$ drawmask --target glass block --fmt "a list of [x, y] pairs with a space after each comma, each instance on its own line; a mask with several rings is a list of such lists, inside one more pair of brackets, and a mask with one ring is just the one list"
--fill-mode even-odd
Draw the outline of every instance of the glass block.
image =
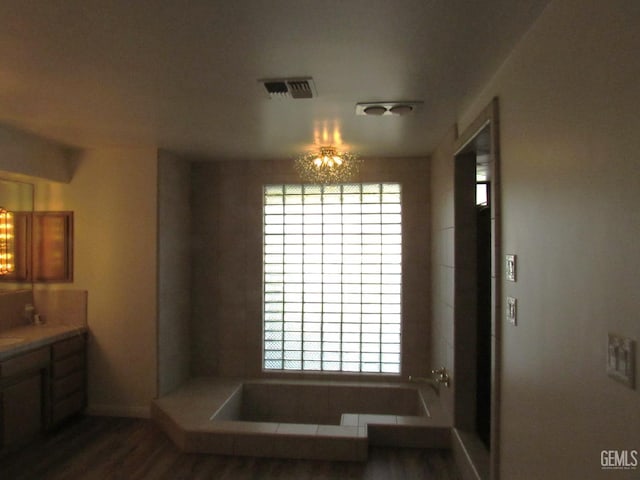
[[302, 220], [302, 215], [305, 210], [303, 205], [299, 204], [286, 204], [282, 209], [284, 215], [286, 215], [286, 223], [300, 223]]
[[265, 327], [265, 331], [281, 332], [283, 328], [283, 323], [280, 319], [280, 321], [265, 321], [264, 325]]
[[287, 370], [300, 370], [301, 368], [302, 362], [299, 360], [285, 360], [284, 363], [284, 369]]
[[283, 230], [275, 234], [264, 235], [264, 241], [265, 245], [279, 245], [283, 244], [284, 240]]
[[[298, 330], [294, 330], [296, 331], [285, 331], [284, 334], [284, 339], [287, 341], [298, 341], [298, 344], [302, 337], [302, 331]], [[299, 347], [300, 346], [297, 347], [290, 343], [286, 343], [285, 348], [288, 349], [298, 349]]]
[[322, 365], [322, 369], [325, 371], [339, 371], [340, 369], [340, 362], [324, 361], [323, 359]]
[[[375, 332], [365, 332], [367, 333], [362, 333], [362, 342], [368, 344], [375, 345], [379, 342], [380, 338], [380, 334]], [[376, 351], [378, 350], [378, 347], [376, 346]]]
[[382, 362], [387, 363], [394, 363], [399, 364], [400, 362], [400, 358], [399, 354], [395, 353], [382, 353], [381, 358]]
[[342, 185], [342, 189], [343, 193], [347, 194], [352, 193], [359, 193], [362, 191], [363, 185], [359, 184], [352, 183], [350, 184], [344, 184]]
[[303, 354], [303, 359], [306, 360], [313, 360], [317, 361], [321, 360], [321, 352], [319, 351], [309, 351], [305, 350]]
[[305, 184], [303, 188], [303, 190], [306, 199], [306, 196], [316, 195], [320, 195], [322, 192], [322, 185]]
[[273, 360], [275, 361], [280, 360], [281, 362], [282, 356], [282, 352], [278, 350], [279, 351], [273, 351], [265, 350], [264, 354], [265, 356], [265, 360]]
[[[383, 211], [382, 207], [380, 203], [363, 203], [361, 207], [361, 213], [364, 214], [379, 214], [383, 212]], [[396, 213], [394, 212], [389, 212], [392, 213]]]
[[323, 362], [334, 361], [339, 361], [341, 357], [341, 356], [340, 352], [326, 352], [326, 351], [322, 353], [322, 358]]
[[362, 343], [361, 348], [361, 352], [366, 353], [374, 353], [379, 354], [380, 350], [379, 335], [378, 335], [375, 341], [375, 343]]
[[323, 312], [323, 325], [325, 326], [324, 330], [333, 329], [339, 329], [335, 324], [340, 325], [342, 321], [342, 316], [340, 312], [336, 313], [331, 313]]
[[268, 370], [272, 369], [281, 370], [282, 368], [282, 361], [280, 360], [269, 360], [265, 359], [264, 366], [264, 368]]
[[295, 184], [285, 184], [283, 190], [285, 195], [301, 195], [303, 192], [303, 185]]
[[[341, 339], [342, 341], [345, 345], [350, 342], [354, 344], [359, 344], [360, 342], [360, 334], [358, 333], [344, 333], [343, 331]], [[359, 351], [359, 348], [355, 351]]]
[[362, 368], [362, 372], [371, 373], [379, 373], [380, 371], [380, 364], [378, 363], [367, 363], [363, 362], [361, 368]]
[[342, 366], [341, 370], [345, 372], [359, 372], [360, 370], [360, 363], [358, 362], [342, 362]]
[[303, 369], [306, 371], [320, 371], [321, 369], [321, 362], [319, 361], [310, 361], [304, 360], [303, 363]]
[[385, 344], [384, 343], [380, 345], [380, 347], [381, 351], [385, 353], [399, 353], [400, 351], [400, 344], [398, 343], [394, 343], [396, 344], [391, 343]]
[[323, 342], [322, 348], [323, 352], [337, 352], [339, 353], [341, 349], [341, 345], [340, 342], [325, 342], [327, 341]]
[[361, 345], [358, 340], [358, 342], [346, 343], [342, 342], [342, 351], [345, 352], [360, 352], [361, 350]]
[[386, 373], [395, 374], [400, 373], [400, 365], [398, 364], [387, 364], [383, 363], [382, 365], [381, 363], [381, 373]]
[[302, 342], [290, 341], [284, 341], [285, 358], [298, 358], [301, 354], [302, 346]]
[[[304, 328], [304, 333], [301, 335], [305, 342], [319, 342], [322, 340], [322, 336], [319, 323], [312, 325], [308, 325], [305, 321]], [[316, 326], [312, 331], [310, 328], [311, 326]]]
[[284, 215], [280, 214], [272, 214], [268, 215], [265, 215], [264, 222], [265, 225], [280, 225], [284, 224], [284, 219], [285, 219]]
[[282, 339], [282, 332], [280, 331], [271, 330], [269, 331], [265, 331], [264, 333], [264, 337], [265, 341], [278, 340]]
[[[368, 184], [334, 185], [278, 185], [265, 187], [264, 215], [264, 299], [265, 303], [264, 324], [265, 352], [276, 352], [281, 345], [286, 351], [287, 363], [271, 364], [271, 368], [294, 370], [309, 369], [379, 372], [384, 368], [399, 371], [401, 304], [402, 240], [400, 184]], [[319, 348], [335, 355], [320, 361]], [[366, 361], [360, 362], [360, 351], [367, 354]], [[265, 358], [265, 362], [283, 359]], [[381, 352], [388, 356], [381, 361]]]
[[310, 202], [305, 198], [305, 203], [302, 207], [302, 212], [305, 217], [311, 215], [321, 215], [323, 211], [322, 204], [318, 202], [320, 202], [320, 197], [313, 197], [317, 199], [317, 200]]
[[374, 204], [379, 205], [381, 201], [381, 195], [378, 193], [364, 193], [362, 196], [362, 203], [365, 204]]
[[371, 364], [376, 363], [376, 364], [380, 362], [380, 354], [378, 353], [362, 353], [361, 358], [363, 363], [369, 363]]
[[381, 342], [384, 344], [399, 344], [400, 342], [400, 335], [398, 334], [392, 334], [382, 333], [381, 336]]
[[345, 362], [358, 362], [359, 364], [360, 360], [361, 354], [358, 352], [344, 352], [342, 356], [342, 361]]
[[282, 341], [265, 341], [264, 346], [265, 350], [282, 350], [283, 346], [283, 345]]
[[284, 226], [281, 224], [266, 224], [268, 225], [264, 225], [264, 234], [267, 235], [282, 235], [284, 232]]

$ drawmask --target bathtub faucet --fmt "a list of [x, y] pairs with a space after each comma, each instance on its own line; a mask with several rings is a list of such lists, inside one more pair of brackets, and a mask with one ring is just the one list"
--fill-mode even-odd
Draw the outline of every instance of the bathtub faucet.
[[438, 369], [434, 369], [431, 371], [433, 378], [409, 376], [409, 381], [412, 382], [425, 383], [429, 385], [438, 392], [441, 384], [449, 388], [450, 382], [450, 378], [444, 367]]
[[446, 367], [442, 367], [438, 369], [433, 369], [431, 372], [434, 376], [437, 383], [445, 385], [447, 387], [449, 387], [450, 383], [450, 378], [445, 368]]

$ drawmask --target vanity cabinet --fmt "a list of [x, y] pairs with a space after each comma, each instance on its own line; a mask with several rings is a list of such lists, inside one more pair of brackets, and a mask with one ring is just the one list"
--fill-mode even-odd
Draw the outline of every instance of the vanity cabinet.
[[7, 448], [21, 445], [36, 436], [45, 429], [47, 422], [47, 416], [45, 407], [47, 403], [50, 356], [50, 349], [46, 347], [0, 362], [0, 448]]
[[52, 344], [51, 349], [51, 380], [50, 385], [51, 391], [50, 414], [49, 418], [51, 427], [55, 426], [71, 416], [84, 410], [86, 403], [86, 335], [80, 335]]

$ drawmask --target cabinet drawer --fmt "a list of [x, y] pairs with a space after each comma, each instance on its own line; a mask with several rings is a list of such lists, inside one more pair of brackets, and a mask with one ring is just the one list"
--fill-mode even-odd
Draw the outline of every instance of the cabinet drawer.
[[73, 393], [84, 390], [84, 371], [79, 371], [53, 382], [52, 389], [52, 399], [54, 403], [68, 396]]
[[0, 362], [0, 377], [8, 377], [40, 369], [45, 368], [49, 365], [49, 348], [42, 348], [32, 352], [23, 354], [7, 360]]
[[85, 340], [84, 336], [77, 336], [64, 340], [60, 341], [52, 345], [52, 358], [55, 360], [65, 357], [76, 352], [84, 351], [85, 344]]
[[61, 360], [55, 361], [52, 366], [52, 370], [53, 378], [56, 379], [66, 376], [74, 372], [84, 369], [84, 365], [85, 361], [83, 352], [81, 352], [68, 357]]
[[55, 424], [76, 413], [82, 411], [85, 405], [85, 397], [84, 392], [78, 392], [72, 395], [63, 400], [53, 404], [51, 421]]

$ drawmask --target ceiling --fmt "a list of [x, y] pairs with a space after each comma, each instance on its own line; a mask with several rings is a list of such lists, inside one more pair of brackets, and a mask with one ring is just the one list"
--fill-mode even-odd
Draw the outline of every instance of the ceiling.
[[[126, 0], [37, 0], [0, 3], [0, 121], [69, 145], [82, 148], [156, 146], [197, 159], [287, 159], [317, 143], [337, 143], [364, 156], [428, 156], [458, 114], [488, 80], [543, 9], [548, 0], [236, 0], [232, 1]], [[312, 76], [318, 97], [304, 100], [270, 99], [257, 79]], [[419, 111], [408, 116], [356, 117], [356, 102], [395, 101], [424, 101]]]

